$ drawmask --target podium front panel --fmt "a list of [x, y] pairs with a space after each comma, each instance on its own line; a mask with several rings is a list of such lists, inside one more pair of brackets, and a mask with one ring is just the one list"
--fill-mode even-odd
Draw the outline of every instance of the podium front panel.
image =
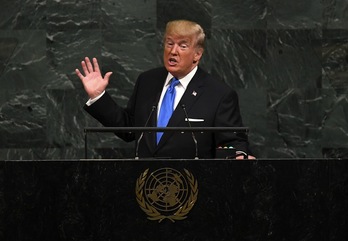
[[128, 240], [140, 241], [179, 240], [217, 241], [266, 240], [346, 240], [348, 201], [347, 189], [348, 163], [344, 160], [268, 160], [242, 161], [222, 160], [87, 160], [41, 161], [12, 161], [0, 162], [0, 215], [0, 238], [7, 241], [14, 240]]

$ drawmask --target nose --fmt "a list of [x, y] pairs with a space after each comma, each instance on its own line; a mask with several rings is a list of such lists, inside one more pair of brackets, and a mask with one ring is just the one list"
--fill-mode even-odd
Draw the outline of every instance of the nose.
[[180, 47], [176, 44], [173, 44], [171, 49], [170, 52], [171, 54], [175, 54], [177, 52], [177, 48]]

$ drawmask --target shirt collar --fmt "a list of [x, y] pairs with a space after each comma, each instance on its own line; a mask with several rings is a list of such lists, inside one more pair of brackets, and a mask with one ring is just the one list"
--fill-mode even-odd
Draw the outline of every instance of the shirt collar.
[[[191, 80], [195, 74], [198, 68], [197, 65], [195, 68], [190, 71], [192, 72], [190, 72], [185, 76], [183, 78], [179, 79], [180, 83], [184, 88], [185, 89], [186, 89]], [[168, 72], [167, 78], [166, 79], [165, 86], [169, 85], [170, 81], [174, 76], [170, 73]]]

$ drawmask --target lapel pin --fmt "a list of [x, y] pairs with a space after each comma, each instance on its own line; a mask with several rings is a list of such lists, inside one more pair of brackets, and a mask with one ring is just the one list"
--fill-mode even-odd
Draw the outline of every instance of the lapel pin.
[[196, 96], [197, 94], [196, 90], [195, 92], [194, 90], [192, 93], [193, 96]]

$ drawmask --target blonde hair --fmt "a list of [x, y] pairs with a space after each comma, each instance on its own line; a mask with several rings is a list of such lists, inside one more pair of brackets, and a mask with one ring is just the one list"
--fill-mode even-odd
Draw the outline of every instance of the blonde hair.
[[187, 36], [196, 35], [196, 45], [204, 50], [205, 34], [203, 29], [198, 23], [187, 20], [174, 20], [167, 23], [165, 32], [164, 37], [165, 39], [167, 34], [173, 34], [181, 36]]

